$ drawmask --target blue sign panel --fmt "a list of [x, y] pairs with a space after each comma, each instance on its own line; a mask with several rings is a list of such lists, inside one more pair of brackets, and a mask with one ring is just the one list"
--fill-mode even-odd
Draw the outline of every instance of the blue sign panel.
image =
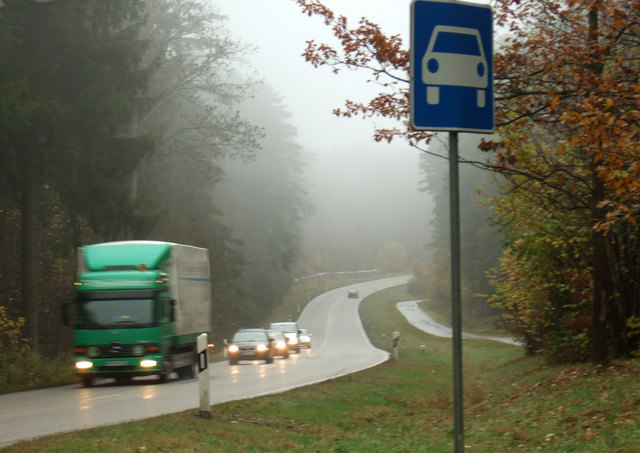
[[448, 0], [413, 0], [411, 7], [411, 123], [413, 128], [418, 130], [482, 132], [492, 132], [494, 128], [493, 73], [493, 39], [492, 8], [488, 5]]

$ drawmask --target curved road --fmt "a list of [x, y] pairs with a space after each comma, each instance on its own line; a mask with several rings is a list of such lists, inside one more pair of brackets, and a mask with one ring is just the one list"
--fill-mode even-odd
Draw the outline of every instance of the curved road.
[[[359, 283], [327, 292], [309, 302], [299, 317], [299, 326], [307, 328], [312, 334], [312, 350], [302, 350], [300, 354], [292, 354], [288, 360], [277, 359], [270, 365], [259, 362], [242, 362], [232, 367], [225, 362], [210, 363], [210, 399], [212, 404], [278, 392], [326, 380], [374, 366], [388, 359], [388, 353], [373, 347], [364, 332], [358, 313], [359, 300], [368, 295], [386, 288], [406, 283], [410, 277], [404, 276]], [[93, 388], [84, 388], [77, 384], [59, 387], [0, 395], [0, 447], [22, 440], [46, 435], [152, 417], [199, 407], [198, 380], [178, 380], [158, 385], [156, 378], [134, 380], [131, 385], [117, 386], [110, 380], [98, 381]], [[360, 299], [347, 299], [346, 290], [352, 288], [360, 291]]]
[[[452, 328], [438, 323], [429, 315], [420, 308], [419, 301], [406, 301], [396, 303], [397, 309], [401, 312], [408, 322], [423, 331], [435, 336], [447, 338], [452, 338], [453, 334]], [[523, 343], [510, 337], [489, 336], [477, 335], [462, 332], [461, 338], [466, 339], [491, 340], [519, 346]]]

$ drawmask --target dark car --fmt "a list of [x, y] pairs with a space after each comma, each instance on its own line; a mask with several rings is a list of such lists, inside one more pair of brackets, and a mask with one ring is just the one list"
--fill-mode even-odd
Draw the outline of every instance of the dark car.
[[236, 332], [231, 340], [227, 345], [227, 352], [230, 365], [236, 364], [241, 360], [263, 360], [267, 363], [273, 363], [274, 351], [273, 345], [268, 333], [265, 329], [241, 329]]
[[288, 340], [284, 334], [281, 330], [268, 330], [268, 334], [272, 340], [272, 346], [274, 349], [274, 356], [280, 356], [285, 358], [285, 359], [289, 357], [290, 353], [289, 354]]

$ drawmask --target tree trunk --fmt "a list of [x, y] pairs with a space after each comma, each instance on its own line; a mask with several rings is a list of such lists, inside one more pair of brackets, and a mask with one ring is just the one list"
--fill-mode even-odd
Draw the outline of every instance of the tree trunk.
[[40, 294], [39, 289], [39, 277], [38, 266], [39, 262], [38, 231], [38, 211], [39, 163], [36, 140], [30, 140], [23, 149], [23, 156], [22, 167], [23, 173], [21, 204], [22, 215], [21, 220], [21, 282], [23, 311], [26, 322], [26, 334], [32, 351], [39, 352], [39, 341], [38, 302]]
[[[608, 272], [607, 265], [606, 244], [602, 232], [593, 230], [592, 235], [593, 256], [592, 260], [593, 278], [593, 291], [592, 312], [591, 335], [592, 357], [593, 361], [597, 363], [602, 363], [607, 361], [608, 355], [607, 319], [606, 321], [607, 307], [609, 300], [606, 278]], [[594, 206], [591, 210], [595, 219], [599, 209]], [[595, 173], [594, 180], [599, 180], [593, 184], [603, 185]], [[597, 196], [593, 196], [593, 202], [597, 204]]]
[[[593, 278], [592, 323], [591, 328], [592, 358], [595, 363], [602, 363], [608, 360], [607, 314], [609, 311], [606, 306], [612, 301], [608, 291], [607, 278], [609, 274], [606, 239], [603, 232], [593, 229], [592, 234], [593, 258], [592, 264]], [[595, 1], [588, 14], [589, 30], [589, 39], [594, 49], [590, 69], [593, 74], [594, 85], [598, 81], [603, 69], [597, 57], [597, 49], [599, 30], [599, 2]], [[598, 206], [605, 198], [605, 188], [604, 183], [599, 176], [597, 170], [598, 164], [594, 158], [591, 163], [592, 184], [591, 201], [591, 215], [594, 225], [604, 218], [604, 209]]]

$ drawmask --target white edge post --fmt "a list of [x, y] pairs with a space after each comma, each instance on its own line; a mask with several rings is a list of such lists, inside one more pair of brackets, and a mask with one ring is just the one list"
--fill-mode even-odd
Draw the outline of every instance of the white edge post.
[[200, 403], [200, 418], [211, 419], [210, 404], [210, 389], [209, 378], [208, 355], [208, 337], [206, 333], [202, 333], [197, 339], [198, 365], [198, 371]]

